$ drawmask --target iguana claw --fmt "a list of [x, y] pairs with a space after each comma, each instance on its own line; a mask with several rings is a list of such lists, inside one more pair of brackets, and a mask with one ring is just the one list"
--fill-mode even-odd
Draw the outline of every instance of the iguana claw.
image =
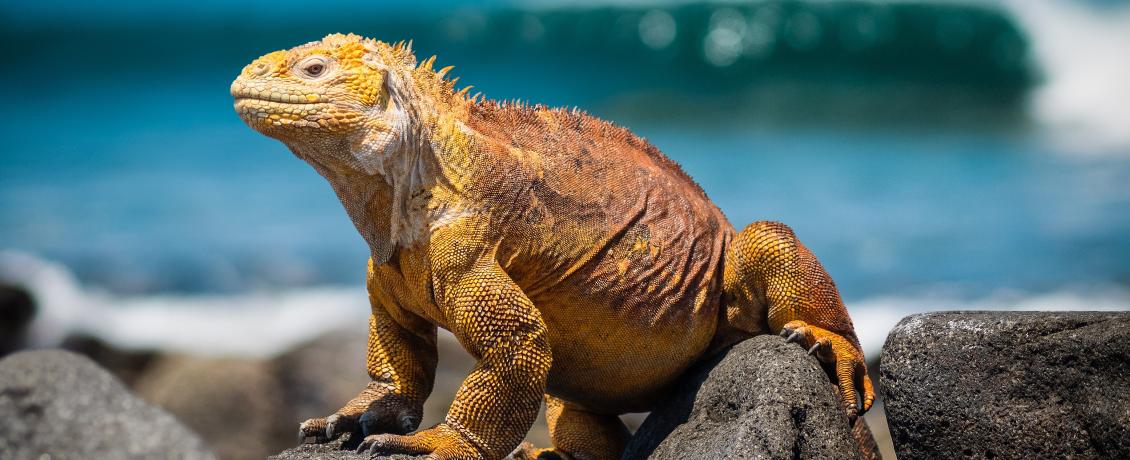
[[326, 417], [325, 438], [332, 440], [346, 433], [357, 431], [358, 427], [357, 419], [344, 417], [339, 414], [334, 414]]
[[807, 354], [811, 356], [815, 354], [822, 344], [819, 342], [817, 342], [808, 349]]

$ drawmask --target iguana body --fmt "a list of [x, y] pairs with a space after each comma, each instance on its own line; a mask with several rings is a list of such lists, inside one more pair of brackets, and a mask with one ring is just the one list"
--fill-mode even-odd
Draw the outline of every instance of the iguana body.
[[[657, 149], [628, 131], [577, 111], [492, 102], [460, 93], [429, 60], [418, 66], [408, 46], [387, 44], [355, 36], [331, 35], [320, 41], [266, 55], [248, 66], [231, 86], [237, 111], [251, 127], [282, 142], [329, 180], [372, 252], [367, 282], [372, 304], [368, 358], [369, 387], [334, 415], [304, 422], [299, 433], [323, 441], [357, 429], [368, 435], [362, 445], [376, 452], [429, 454], [435, 459], [498, 459], [515, 449], [533, 422], [544, 395], [554, 449], [525, 453], [585, 459], [618, 458], [628, 435], [616, 414], [648, 410], [675, 378], [708, 354], [756, 334], [785, 332], [834, 368], [848, 412], [869, 408], [873, 395], [852, 324], [830, 278], [785, 225], [756, 222], [738, 233], [693, 181]], [[414, 433], [435, 376], [437, 326], [449, 330], [479, 362], [460, 388], [444, 424]]]

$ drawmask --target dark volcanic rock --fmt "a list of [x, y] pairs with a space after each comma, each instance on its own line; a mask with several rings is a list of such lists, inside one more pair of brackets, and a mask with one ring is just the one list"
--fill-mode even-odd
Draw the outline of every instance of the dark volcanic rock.
[[752, 338], [735, 346], [724, 354], [692, 369], [676, 386], [672, 397], [657, 406], [629, 442], [623, 459], [855, 458], [859, 457], [858, 446], [833, 386], [815, 359], [808, 357], [801, 348], [776, 336], [766, 335]]
[[[357, 442], [350, 442], [347, 435], [340, 439], [326, 444], [304, 444], [287, 450], [275, 456], [268, 458], [274, 460], [413, 460], [422, 456], [400, 455], [369, 457], [367, 453], [358, 453], [351, 447], [356, 446]], [[508, 456], [505, 460], [510, 460], [513, 458]]]
[[[348, 435], [336, 441], [324, 444], [303, 444], [287, 450], [275, 456], [269, 457], [269, 459], [278, 460], [332, 460], [336, 459], [343, 460], [371, 460], [367, 453], [358, 453], [351, 449], [350, 443], [346, 442], [343, 448], [343, 441]], [[374, 460], [401, 460], [416, 459], [416, 456], [397, 455], [389, 457], [373, 457]]]
[[890, 429], [899, 459], [968, 457], [983, 458], [1130, 458], [1130, 312], [939, 312], [906, 316], [891, 332], [884, 347], [881, 362], [881, 379]]
[[0, 357], [25, 347], [26, 336], [29, 324], [37, 312], [34, 300], [26, 290], [20, 287], [0, 283]]
[[213, 455], [198, 437], [165, 412], [148, 404], [130, 393], [118, 380], [86, 358], [72, 353], [54, 350], [18, 352], [0, 361], [0, 420], [3, 424], [0, 434], [0, 458], [33, 459], [48, 454], [52, 458], [144, 459], [174, 458], [181, 459], [213, 459]]

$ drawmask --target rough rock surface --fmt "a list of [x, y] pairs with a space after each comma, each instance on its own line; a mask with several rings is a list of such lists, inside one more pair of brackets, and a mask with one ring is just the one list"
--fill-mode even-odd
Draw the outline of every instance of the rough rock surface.
[[[287, 450], [275, 456], [268, 458], [274, 460], [371, 460], [367, 453], [357, 453], [352, 448], [347, 440], [343, 448], [343, 439], [324, 444], [304, 444]], [[373, 459], [390, 460], [403, 460], [416, 459], [417, 456], [397, 455], [386, 457], [373, 457]]]
[[883, 350], [880, 373], [890, 429], [899, 459], [951, 457], [997, 458], [1130, 458], [1130, 312], [941, 312], [907, 316], [891, 331]]
[[[358, 453], [353, 448], [357, 443], [347, 439], [348, 435], [336, 441], [324, 444], [304, 444], [287, 450], [275, 456], [268, 458], [272, 460], [414, 460], [422, 457], [407, 455], [401, 455], [369, 457], [367, 453]], [[503, 460], [512, 460], [511, 456]]]
[[115, 378], [86, 358], [69, 352], [54, 350], [16, 352], [0, 361], [0, 420], [3, 424], [0, 434], [0, 458], [27, 459], [41, 458], [46, 453], [52, 458], [145, 459], [211, 459], [215, 458], [199, 438], [168, 414], [133, 395]]
[[799, 347], [776, 336], [766, 335], [752, 338], [735, 346], [724, 354], [693, 369], [676, 385], [671, 398], [658, 405], [629, 442], [624, 459], [851, 458], [858, 458], [859, 450], [847, 418], [840, 407], [840, 401], [824, 370]]

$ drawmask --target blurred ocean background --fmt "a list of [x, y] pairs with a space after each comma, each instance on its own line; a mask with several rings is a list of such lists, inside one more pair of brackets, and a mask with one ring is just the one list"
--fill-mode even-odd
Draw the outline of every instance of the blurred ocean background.
[[320, 38], [330, 32], [352, 32], [389, 41], [412, 39], [419, 58], [438, 54], [437, 66], [455, 65], [454, 74], [489, 97], [582, 108], [638, 132], [683, 166], [739, 228], [757, 219], [779, 220], [791, 225], [835, 277], [870, 356], [875, 356], [890, 327], [904, 314], [937, 309], [1130, 309], [1130, 4], [1110, 1], [771, 1], [704, 3], [599, 0], [452, 4], [431, 0], [397, 4], [376, 1], [204, 0], [188, 2], [9, 0], [0, 5], [4, 100], [0, 135], [0, 280], [28, 286], [42, 307], [32, 338], [47, 345], [74, 331], [93, 333], [120, 345], [220, 354], [269, 355], [332, 328], [364, 325], [368, 307], [362, 279], [368, 251], [325, 181], [278, 143], [248, 130], [232, 110], [228, 86], [241, 68], [259, 55]]

